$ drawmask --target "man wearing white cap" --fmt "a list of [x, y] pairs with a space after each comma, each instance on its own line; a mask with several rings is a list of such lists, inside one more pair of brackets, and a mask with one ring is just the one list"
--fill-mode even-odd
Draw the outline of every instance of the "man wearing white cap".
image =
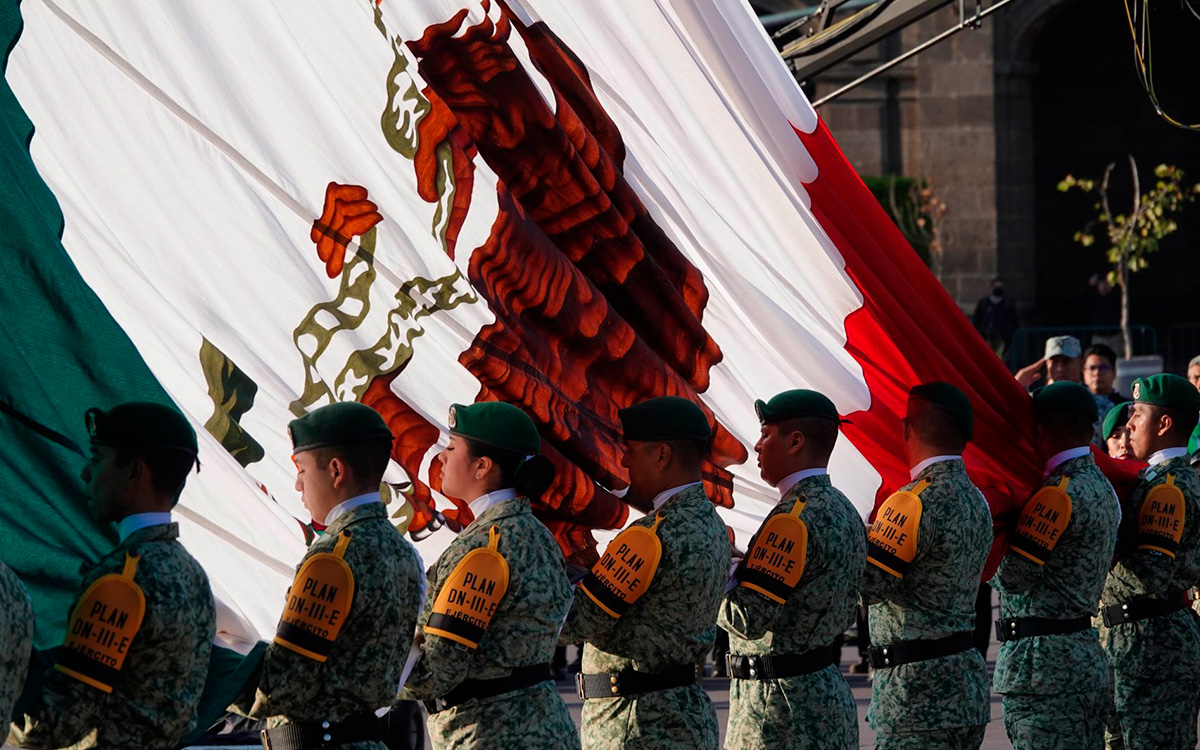
[[[1082, 348], [1078, 339], [1072, 336], [1058, 336], [1047, 339], [1043, 358], [1017, 372], [1015, 378], [1027, 390], [1036, 384], [1040, 386], [1062, 381], [1082, 383], [1082, 373], [1081, 362]], [[1046, 367], [1046, 378], [1044, 383], [1038, 381], [1043, 379], [1042, 366]]]

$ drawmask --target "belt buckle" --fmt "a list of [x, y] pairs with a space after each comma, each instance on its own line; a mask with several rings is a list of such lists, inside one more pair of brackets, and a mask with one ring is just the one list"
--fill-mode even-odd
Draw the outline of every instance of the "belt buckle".
[[580, 700], [586, 700], [583, 671], [575, 673], [576, 692]]
[[872, 646], [868, 651], [868, 656], [872, 667], [876, 669], [889, 668], [892, 666], [890, 657], [888, 653], [890, 646]]
[[725, 652], [724, 658], [726, 669], [726, 675], [732, 678], [734, 677], [733, 658], [733, 652]]
[[260, 730], [260, 735], [262, 746], [265, 750], [272, 750], [271, 740], [267, 729]]

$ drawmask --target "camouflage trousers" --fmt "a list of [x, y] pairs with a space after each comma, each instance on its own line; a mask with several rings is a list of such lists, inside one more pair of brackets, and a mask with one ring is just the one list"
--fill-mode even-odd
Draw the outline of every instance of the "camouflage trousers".
[[730, 708], [725, 743], [726, 750], [769, 750], [775, 748], [787, 748], [791, 750], [856, 750], [858, 746], [857, 710], [849, 687], [836, 667], [830, 666], [815, 673], [785, 679], [762, 681], [733, 679], [730, 684]]
[[547, 750], [579, 750], [580, 742], [578, 733], [565, 704], [553, 683], [548, 681], [525, 689], [462, 704], [431, 715], [427, 719], [428, 733], [433, 750], [517, 750], [521, 748], [537, 748]]
[[719, 750], [719, 731], [715, 709], [705, 690], [699, 684], [648, 693], [629, 698], [593, 699], [584, 702], [581, 720], [581, 737], [584, 750]]
[[1114, 710], [1109, 720], [1105, 736], [1107, 750], [1195, 750], [1197, 739], [1197, 718], [1200, 707], [1200, 675], [1191, 680], [1136, 680], [1123, 678], [1119, 673], [1115, 675], [1114, 696]]
[[986, 725], [973, 726], [924, 731], [887, 731], [878, 733], [875, 746], [876, 750], [980, 750], [985, 734]]
[[1101, 750], [1104, 744], [1105, 724], [1111, 710], [1110, 695], [1106, 685], [1088, 692], [1056, 694], [1004, 694], [1003, 699], [1004, 721], [1006, 732], [1015, 750]]

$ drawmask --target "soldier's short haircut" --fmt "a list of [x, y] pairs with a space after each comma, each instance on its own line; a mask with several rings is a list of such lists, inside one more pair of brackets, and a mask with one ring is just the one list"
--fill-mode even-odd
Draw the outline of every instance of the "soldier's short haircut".
[[1051, 434], [1057, 437], [1077, 441], [1081, 445], [1089, 443], [1095, 434], [1095, 424], [1087, 416], [1074, 412], [1068, 412], [1049, 410], [1035, 410], [1035, 421]]
[[703, 441], [691, 439], [677, 439], [675, 440], [664, 441], [670, 446], [673, 460], [685, 467], [692, 468], [699, 468], [708, 456], [709, 450], [709, 445], [707, 441]]
[[780, 435], [787, 435], [794, 431], [800, 431], [804, 436], [805, 444], [813, 456], [820, 459], [828, 459], [836, 443], [839, 431], [837, 422], [830, 419], [815, 417], [799, 417], [778, 422]]
[[1149, 405], [1152, 419], [1157, 420], [1160, 415], [1167, 414], [1172, 420], [1172, 426], [1169, 435], [1177, 441], [1187, 441], [1200, 420], [1200, 413], [1188, 410], [1173, 409], [1156, 405]]
[[918, 394], [909, 397], [906, 413], [906, 419], [909, 427], [924, 444], [947, 454], [962, 454], [968, 442], [968, 436], [960, 422], [952, 415]]
[[365, 487], [381, 482], [391, 455], [392, 443], [389, 439], [354, 442], [350, 444], [324, 446], [311, 450], [317, 468], [325, 469], [335, 457], [339, 459], [350, 469], [356, 482]]
[[170, 449], [138, 448], [117, 448], [114, 463], [118, 467], [128, 466], [134, 459], [140, 459], [149, 470], [151, 478], [151, 486], [158, 492], [171, 494], [176, 501], [183, 490], [187, 477], [193, 468], [199, 465], [196, 456], [190, 452]]

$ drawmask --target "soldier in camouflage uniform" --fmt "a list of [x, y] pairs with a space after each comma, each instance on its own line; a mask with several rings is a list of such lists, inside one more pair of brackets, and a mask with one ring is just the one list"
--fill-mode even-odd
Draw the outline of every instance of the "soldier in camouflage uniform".
[[1035, 420], [1034, 447], [1046, 467], [1044, 484], [1026, 505], [1014, 531], [1012, 545], [991, 582], [1001, 595], [997, 636], [1001, 641], [994, 677], [994, 689], [1003, 695], [1005, 727], [1015, 750], [1101, 750], [1110, 701], [1107, 664], [1092, 622], [1115, 546], [1120, 509], [1113, 488], [1095, 464], [1089, 443], [1098, 413], [1094, 397], [1081, 385], [1061, 381], [1034, 392]]
[[884, 501], [868, 536], [868, 563], [862, 583], [862, 598], [870, 607], [871, 660], [875, 673], [868, 719], [876, 730], [879, 750], [975, 750], [981, 745], [989, 715], [989, 685], [984, 659], [973, 646], [974, 604], [992, 539], [991, 517], [983, 496], [967, 477], [961, 456], [972, 430], [972, 407], [963, 392], [943, 382], [916, 386], [910, 393], [904, 425], [905, 446], [913, 481]]
[[416, 624], [421, 594], [421, 567], [415, 550], [389, 520], [378, 490], [391, 453], [392, 435], [382, 418], [371, 407], [347, 401], [323, 407], [289, 423], [297, 472], [296, 487], [313, 519], [327, 526], [302, 559], [273, 643], [267, 648], [254, 696], [244, 695], [234, 707], [251, 717], [267, 719], [270, 747], [292, 749], [335, 747], [350, 750], [386, 750], [374, 712], [393, 703]]
[[0, 651], [0, 718], [1, 726], [6, 726], [16, 700], [22, 689], [32, 649], [34, 619], [30, 599], [26, 590], [14, 572], [0, 561], [0, 644], [4, 644]]
[[179, 530], [169, 515], [198, 456], [196, 438], [185, 417], [173, 408], [151, 403], [126, 403], [105, 412], [92, 408], [86, 415], [93, 457], [82, 473], [89, 490], [89, 509], [98, 524], [117, 523], [120, 540], [118, 546], [84, 571], [80, 595], [72, 609], [66, 643], [44, 681], [41, 694], [27, 712], [21, 725], [15, 724], [8, 742], [31, 748], [103, 748], [121, 750], [171, 750], [195, 724], [215, 630], [215, 609], [207, 577], [198, 563], [178, 542]]
[[626, 448], [624, 461], [630, 476], [629, 502], [648, 513], [611, 541], [603, 557], [578, 588], [560, 640], [562, 644], [585, 642], [579, 688], [584, 698], [581, 734], [585, 750], [665, 750], [717, 750], [719, 739], [715, 709], [703, 688], [696, 683], [696, 666], [704, 660], [715, 639], [717, 614], [728, 577], [731, 557], [727, 532], [699, 480], [711, 429], [706, 415], [694, 402], [678, 397], [659, 397], [619, 411]]
[[1186, 445], [1200, 409], [1200, 394], [1182, 377], [1166, 374], [1135, 380], [1128, 426], [1129, 442], [1136, 459], [1150, 462], [1125, 501], [1115, 557], [1101, 596], [1101, 638], [1114, 682], [1114, 712], [1106, 734], [1108, 748], [1179, 750], [1196, 746], [1197, 702], [1200, 697], [1200, 630], [1195, 613], [1186, 606], [1184, 592], [1200, 580], [1200, 478], [1189, 464]]
[[430, 714], [426, 725], [434, 749], [505, 750], [524, 748], [579, 750], [578, 733], [549, 673], [558, 631], [570, 605], [571, 593], [562, 552], [549, 530], [532, 515], [530, 501], [544, 493], [553, 479], [553, 466], [540, 454], [540, 437], [533, 421], [516, 406], [493, 402], [451, 406], [449, 446], [438, 456], [442, 466], [442, 491], [458, 498], [474, 498], [469, 505], [475, 517], [452, 542], [428, 573], [428, 597], [421, 613], [418, 640], [422, 651], [400, 697], [425, 701]]
[[725, 746], [733, 750], [767, 750], [773, 748], [800, 750], [850, 750], [858, 748], [857, 710], [850, 688], [838, 670], [832, 642], [856, 620], [859, 584], [866, 562], [866, 541], [861, 517], [843, 494], [831, 485], [826, 468], [838, 434], [839, 416], [831, 400], [813, 391], [792, 390], [755, 404], [763, 432], [755, 447], [763, 480], [780, 489], [781, 498], [747, 548], [747, 556], [735, 572], [736, 585], [722, 601], [718, 624], [730, 633], [730, 707]]

